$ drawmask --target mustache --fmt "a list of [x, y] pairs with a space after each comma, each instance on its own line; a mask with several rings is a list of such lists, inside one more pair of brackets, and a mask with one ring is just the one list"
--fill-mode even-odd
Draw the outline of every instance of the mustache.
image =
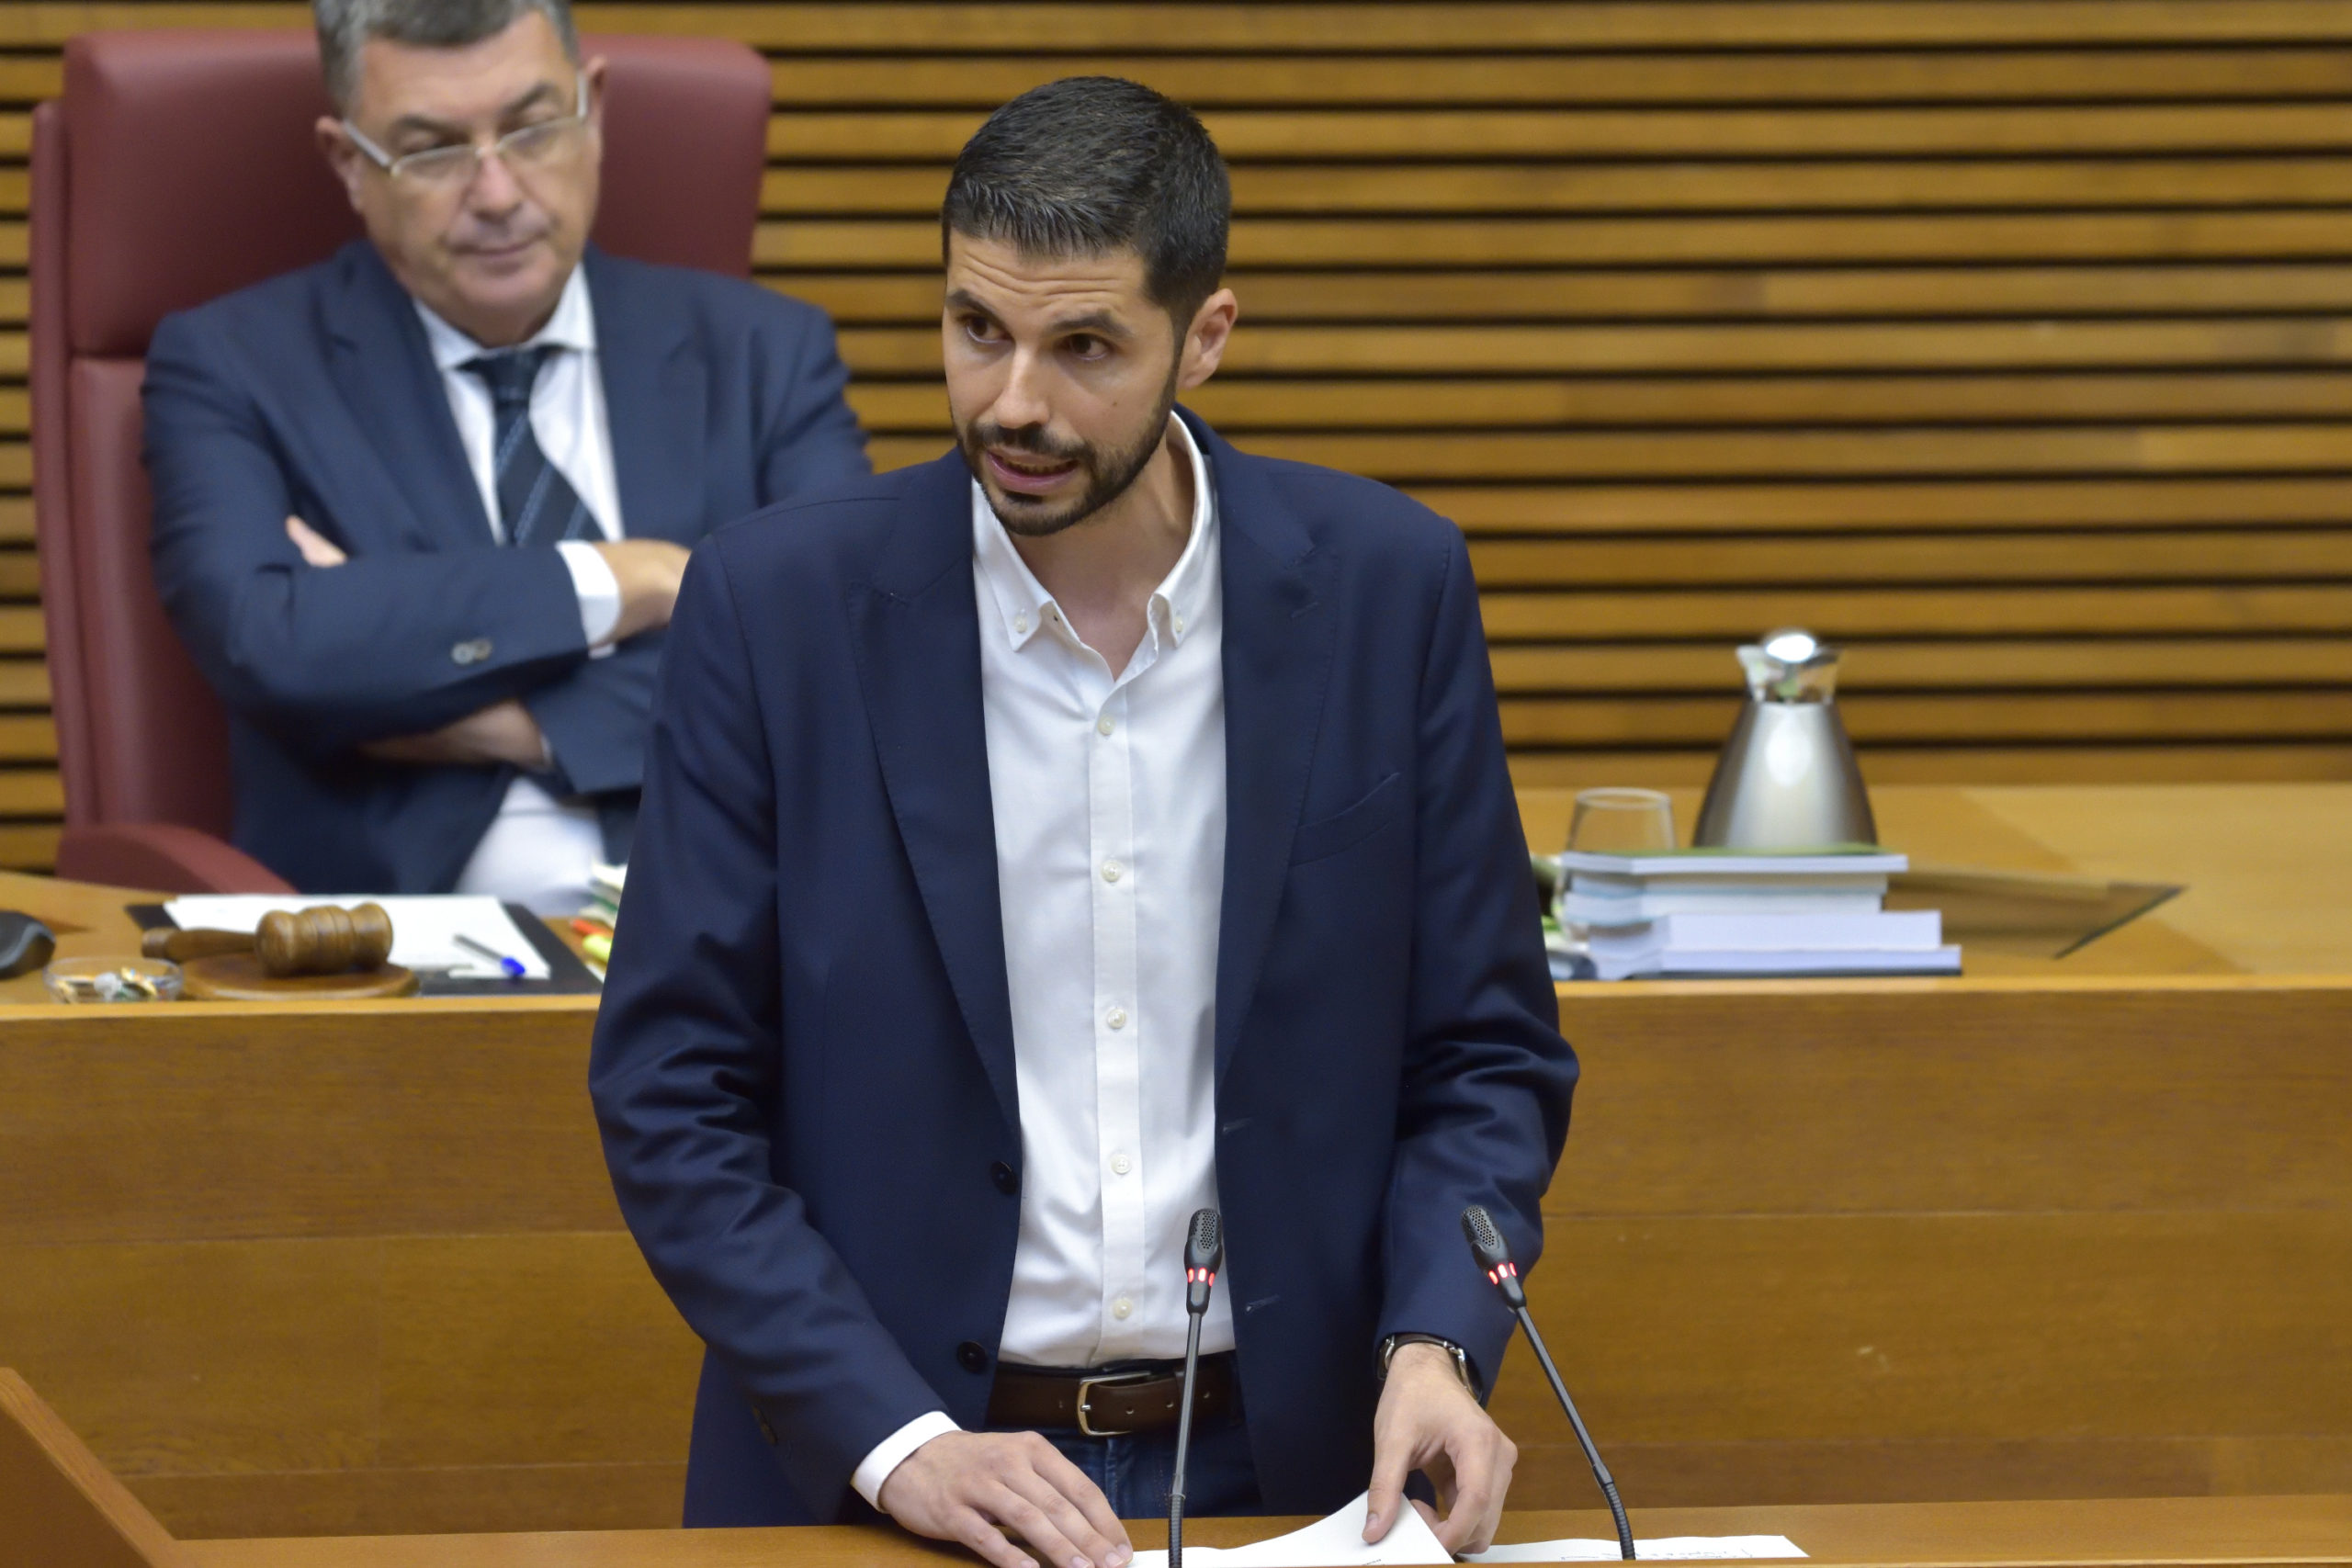
[[460, 251], [480, 250], [502, 250], [544, 239], [553, 231], [553, 225], [540, 220], [525, 220], [493, 224], [472, 223], [460, 225], [450, 234], [450, 249]]
[[1044, 426], [1035, 425], [1009, 428], [985, 420], [973, 425], [970, 439], [975, 449], [993, 447], [1055, 460], [1083, 461], [1091, 455], [1091, 446], [1081, 441], [1062, 442], [1053, 439]]

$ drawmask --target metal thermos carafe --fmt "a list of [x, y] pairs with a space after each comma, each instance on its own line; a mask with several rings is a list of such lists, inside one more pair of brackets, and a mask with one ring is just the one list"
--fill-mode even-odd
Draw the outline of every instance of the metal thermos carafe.
[[1720, 756], [1701, 808], [1693, 840], [1697, 846], [1744, 849], [1818, 849], [1838, 844], [1876, 842], [1875, 826], [1863, 782], [1834, 698], [1838, 649], [1823, 647], [1803, 631], [1782, 631], [1737, 650], [1750, 695]]

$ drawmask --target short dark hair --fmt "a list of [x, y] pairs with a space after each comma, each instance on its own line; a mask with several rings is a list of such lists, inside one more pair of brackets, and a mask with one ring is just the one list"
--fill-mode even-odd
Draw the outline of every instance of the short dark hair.
[[347, 113], [356, 86], [360, 49], [370, 38], [427, 47], [459, 47], [494, 37], [534, 10], [548, 17], [574, 66], [580, 62], [578, 39], [568, 0], [313, 0], [314, 17], [328, 94], [340, 111]]
[[1218, 286], [1225, 267], [1231, 203], [1227, 168], [1205, 128], [1187, 108], [1139, 84], [1112, 76], [1065, 78], [1033, 89], [1001, 107], [966, 144], [955, 164], [942, 209], [943, 254], [950, 234], [1009, 243], [1027, 255], [1067, 256], [1134, 249], [1144, 258], [1147, 293], [1182, 326]]

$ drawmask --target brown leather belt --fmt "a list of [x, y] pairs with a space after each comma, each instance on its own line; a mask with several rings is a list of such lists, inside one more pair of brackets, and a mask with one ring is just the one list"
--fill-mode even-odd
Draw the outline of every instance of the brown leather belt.
[[[1182, 1382], [1181, 1363], [1162, 1363], [1134, 1370], [1098, 1371], [1038, 1369], [1001, 1363], [993, 1382], [987, 1416], [991, 1426], [1037, 1429], [1073, 1429], [1096, 1438], [1170, 1428], [1178, 1425]], [[1224, 1416], [1235, 1410], [1235, 1359], [1231, 1351], [1200, 1357], [1194, 1388], [1193, 1409], [1196, 1421]]]

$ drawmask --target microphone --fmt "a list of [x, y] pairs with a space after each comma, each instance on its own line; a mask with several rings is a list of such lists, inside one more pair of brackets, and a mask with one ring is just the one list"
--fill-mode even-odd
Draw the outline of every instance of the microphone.
[[1178, 1432], [1169, 1496], [1169, 1568], [1182, 1568], [1182, 1529], [1186, 1464], [1193, 1416], [1201, 1328], [1224, 1252], [1220, 1214], [1216, 1210], [1204, 1208], [1192, 1215], [1185, 1251], [1188, 1325]]
[[1612, 1477], [1599, 1453], [1529, 1312], [1524, 1290], [1508, 1246], [1486, 1208], [1474, 1204], [1464, 1211], [1460, 1222], [1476, 1260], [1524, 1331], [1544, 1372], [1563, 1408], [1613, 1517], [1622, 1559], [1631, 1561], [1636, 1554], [1630, 1525]]

